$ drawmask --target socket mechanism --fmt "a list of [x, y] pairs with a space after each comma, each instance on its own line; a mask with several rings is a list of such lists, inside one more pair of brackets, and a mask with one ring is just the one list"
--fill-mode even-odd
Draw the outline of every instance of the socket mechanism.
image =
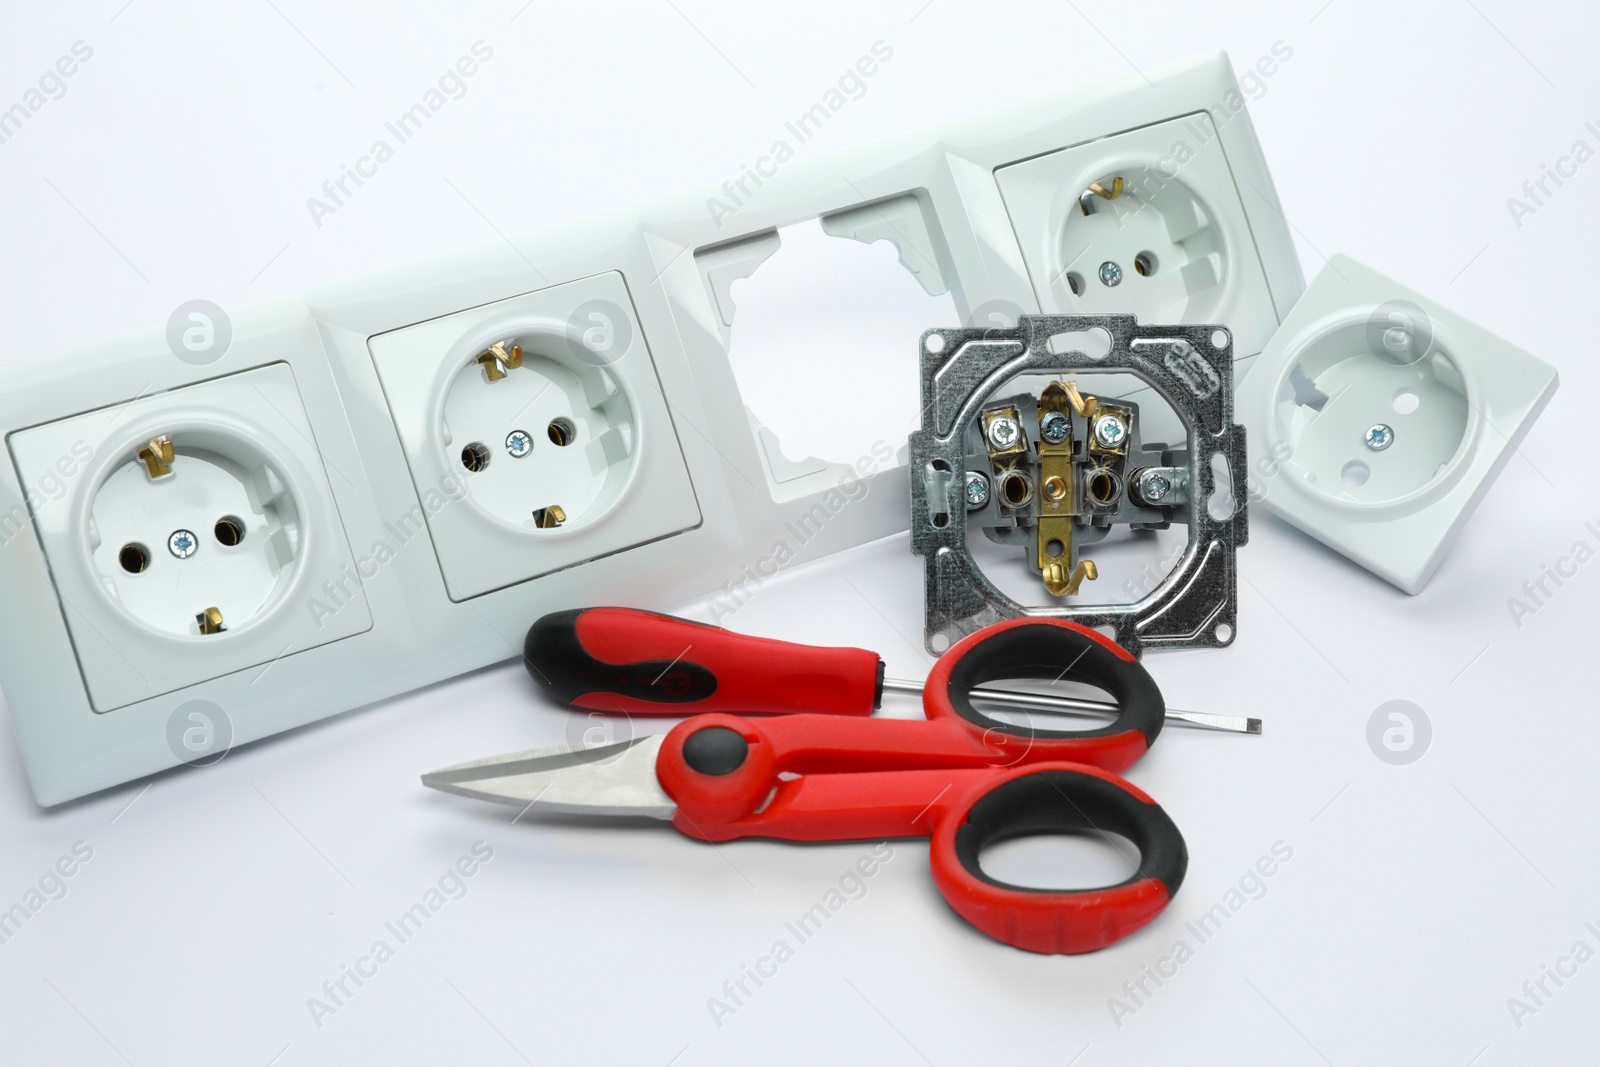
[[[912, 551], [925, 559], [925, 634], [928, 651], [938, 653], [984, 625], [1023, 614], [1060, 617], [1115, 630], [1117, 641], [1137, 654], [1147, 646], [1217, 646], [1232, 642], [1236, 621], [1235, 549], [1248, 539], [1243, 502], [1224, 511], [1213, 505], [1245, 463], [1243, 428], [1232, 423], [1230, 333], [1213, 326], [1139, 326], [1132, 316], [1024, 316], [1015, 329], [939, 329], [925, 334], [922, 359], [922, 428], [909, 438], [910, 465], [930, 475], [912, 478]], [[1135, 530], [1162, 530], [1174, 524], [1188, 526], [1188, 548], [1157, 588], [1134, 604], [1075, 603], [1028, 609], [1000, 591], [973, 560], [967, 541], [969, 529], [1021, 550], [1051, 597], [1059, 601], [1087, 599], [1100, 570], [1088, 553], [1118, 525]], [[1145, 443], [1139, 406], [1122, 386], [1115, 398], [1085, 393], [1078, 376], [1103, 373], [1141, 378], [1173, 409], [1186, 429], [1187, 443]], [[1110, 336], [1096, 357], [1080, 350], [1097, 330]], [[933, 477], [932, 472], [958, 470], [965, 478]]]

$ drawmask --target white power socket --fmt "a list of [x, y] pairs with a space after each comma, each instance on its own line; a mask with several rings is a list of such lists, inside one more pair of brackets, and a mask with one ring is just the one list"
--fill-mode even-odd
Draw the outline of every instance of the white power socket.
[[[214, 745], [239, 744], [519, 654], [526, 627], [549, 610], [613, 601], [654, 608], [720, 589], [736, 607], [775, 569], [906, 529], [908, 474], [887, 448], [852, 465], [794, 458], [747, 412], [727, 353], [738, 322], [730, 292], [777, 248], [779, 227], [815, 218], [832, 237], [890, 244], [927, 294], [949, 293], [963, 319], [990, 323], [1037, 311], [1071, 311], [1071, 263], [1127, 259], [1130, 308], [1164, 320], [1228, 320], [1239, 356], [1249, 357], [1304, 286], [1287, 229], [1227, 58], [1218, 54], [825, 156], [788, 160], [775, 170], [259, 306], [202, 312], [199, 349], [189, 346], [184, 324], [0, 369], [0, 423], [14, 462], [0, 470], [0, 589], [15, 609], [0, 617], [0, 673], [36, 799], [46, 805], [213, 753], [189, 746], [195, 714], [217, 725]], [[1167, 189], [1130, 188], [1126, 206], [1149, 202], [1115, 230], [1073, 212], [1088, 185], [1163, 156], [1158, 133], [1207, 132]], [[173, 444], [172, 474], [153, 479], [137, 452], [163, 436]], [[200, 547], [183, 559], [168, 546], [186, 530]], [[909, 336], [896, 359], [918, 360], [918, 335]]]
[[1555, 368], [1423, 296], [1343, 255], [1332, 256], [1241, 384], [1236, 409], [1255, 450], [1248, 476], [1251, 498], [1411, 595], [1421, 592], [1448, 548], [1559, 385]]
[[325, 471], [290, 369], [279, 363], [47, 423], [10, 436], [11, 451], [23, 480], [34, 485], [84, 442], [94, 442], [86, 462], [74, 465], [62, 500], [35, 511], [35, 522], [80, 669], [95, 711], [105, 712], [275, 659], [287, 648], [307, 648], [368, 630], [372, 619], [360, 591], [344, 609], [321, 618], [303, 605], [323, 584], [348, 572], [354, 564]]
[[[404, 450], [451, 598], [457, 602], [695, 527], [701, 518], [655, 369], [620, 273], [610, 272], [375, 336], [369, 344]], [[508, 367], [491, 349], [520, 355], [520, 366]], [[459, 496], [467, 506], [449, 506]]]
[[1245, 197], [1257, 197], [1261, 176], [1241, 167], [1237, 181], [1212, 119], [1200, 112], [1001, 168], [995, 172], [1042, 310], [1063, 314], [1133, 314], [1143, 323], [1226, 323], [1235, 339], [1236, 377], [1262, 349], [1299, 292], [1296, 286], [1277, 304], [1252, 236]]

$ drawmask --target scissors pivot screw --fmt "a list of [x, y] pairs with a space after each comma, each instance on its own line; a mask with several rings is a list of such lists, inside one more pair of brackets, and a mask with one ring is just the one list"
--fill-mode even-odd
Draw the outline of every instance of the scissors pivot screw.
[[710, 726], [692, 733], [683, 743], [682, 750], [684, 761], [691, 769], [706, 775], [719, 776], [731, 773], [743, 765], [748, 753], [748, 744], [740, 734], [726, 727]]

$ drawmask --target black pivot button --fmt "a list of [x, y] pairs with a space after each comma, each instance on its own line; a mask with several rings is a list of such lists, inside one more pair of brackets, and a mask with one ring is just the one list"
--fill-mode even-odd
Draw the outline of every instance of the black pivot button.
[[692, 733], [684, 742], [682, 750], [684, 760], [690, 768], [703, 774], [717, 776], [728, 774], [736, 770], [743, 764], [748, 752], [748, 743], [739, 733], [726, 727], [710, 726]]

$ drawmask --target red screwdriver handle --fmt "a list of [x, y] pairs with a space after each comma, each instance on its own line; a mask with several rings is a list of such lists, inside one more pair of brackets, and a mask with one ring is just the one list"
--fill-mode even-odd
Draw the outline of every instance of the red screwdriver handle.
[[811, 646], [737, 634], [715, 626], [621, 606], [569, 610], [545, 615], [530, 628], [524, 644], [524, 662], [531, 675], [563, 703], [592, 710], [642, 715], [690, 715], [699, 713], [872, 715], [880, 700], [884, 665], [875, 652], [856, 648]]

